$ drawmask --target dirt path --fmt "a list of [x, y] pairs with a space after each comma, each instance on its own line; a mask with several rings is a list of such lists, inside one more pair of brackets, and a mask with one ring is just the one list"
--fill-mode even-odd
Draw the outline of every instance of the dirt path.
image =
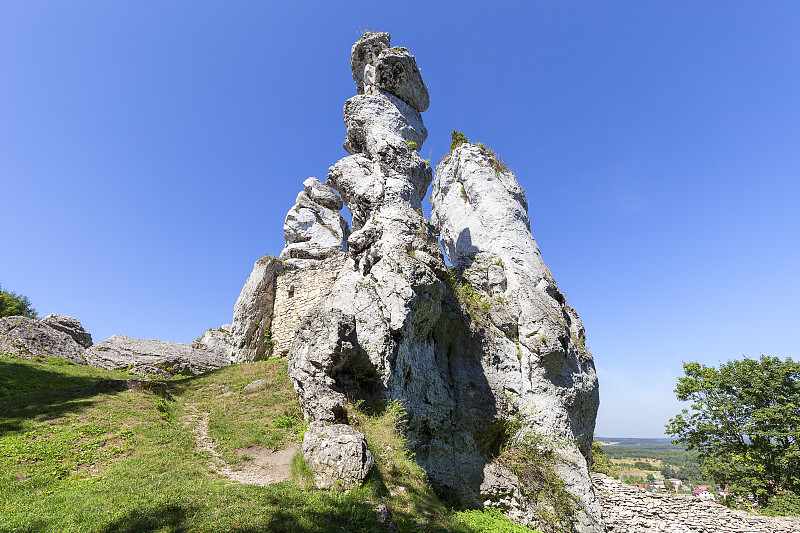
[[283, 450], [273, 451], [264, 447], [256, 446], [237, 450], [238, 455], [247, 456], [251, 458], [241, 464], [241, 470], [232, 470], [222, 459], [216, 448], [216, 444], [210, 439], [208, 432], [210, 416], [208, 412], [201, 412], [195, 404], [186, 404], [186, 425], [191, 427], [191, 431], [195, 437], [197, 449], [201, 451], [207, 451], [213, 456], [209, 466], [218, 473], [240, 483], [263, 486], [290, 479], [291, 460], [300, 448], [297, 443], [292, 442]]

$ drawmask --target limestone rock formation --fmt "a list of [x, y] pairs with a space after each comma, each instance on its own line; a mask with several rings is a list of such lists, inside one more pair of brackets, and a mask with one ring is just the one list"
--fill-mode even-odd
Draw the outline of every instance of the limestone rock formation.
[[40, 320], [45, 324], [70, 336], [80, 345], [88, 348], [93, 344], [91, 334], [85, 330], [79, 321], [73, 317], [51, 314]]
[[300, 267], [305, 266], [312, 260], [323, 260], [335, 254], [347, 252], [347, 238], [350, 232], [346, 222], [339, 212], [342, 207], [342, 201], [333, 189], [322, 183], [317, 178], [311, 177], [304, 182], [304, 191], [299, 192], [294, 206], [289, 211], [284, 222], [284, 233], [286, 245], [280, 256], [281, 260], [290, 265]]
[[12, 316], [0, 318], [0, 353], [9, 353], [23, 357], [48, 356], [66, 359], [79, 364], [86, 364], [83, 355], [85, 347], [81, 342], [87, 342], [91, 345], [91, 335], [83, 329], [80, 323], [75, 318], [56, 315], [50, 315], [44, 319], [38, 320], [20, 316]]
[[251, 362], [265, 359], [270, 355], [272, 316], [276, 290], [275, 286], [278, 274], [283, 268], [280, 261], [273, 257], [266, 256], [256, 261], [252, 271], [243, 287], [234, 307], [232, 326], [232, 346], [230, 358], [231, 363]]
[[378, 94], [383, 91], [394, 94], [419, 112], [425, 112], [429, 106], [429, 96], [414, 57], [408, 50], [402, 47], [391, 47], [389, 33], [366, 32], [354, 45], [351, 51], [351, 68], [354, 80], [358, 86], [358, 94]]
[[225, 360], [230, 360], [233, 346], [233, 338], [232, 334], [233, 328], [232, 324], [225, 324], [215, 329], [210, 329], [205, 332], [203, 336], [193, 341], [190, 346], [194, 348], [216, 352]]
[[87, 365], [110, 369], [128, 369], [132, 373], [145, 376], [150, 374], [163, 376], [182, 375], [195, 375], [226, 366], [230, 362], [228, 357], [211, 350], [194, 348], [185, 344], [145, 339], [137, 339], [120, 335], [114, 335], [108, 339], [89, 348], [84, 354]]
[[[289, 352], [288, 371], [305, 415], [319, 428], [346, 423], [346, 401], [362, 400], [377, 410], [391, 400], [401, 401], [409, 417], [404, 429], [412, 451], [436, 489], [470, 506], [495, 505], [522, 523], [536, 523], [549, 504], [532, 502], [530, 480], [520, 475], [529, 465], [516, 468], [506, 451], [528, 446], [526, 453], [552, 457], [553, 468], [581, 509], [564, 518], [582, 532], [605, 531], [587, 469], [597, 404], [597, 381], [591, 356], [583, 345], [583, 328], [575, 312], [567, 306], [531, 235], [525, 196], [513, 175], [477, 147], [465, 145], [446, 158], [438, 170], [434, 190], [435, 223], [455, 270], [447, 269], [434, 230], [422, 215], [421, 203], [434, 176], [431, 167], [417, 152], [428, 135], [419, 113], [428, 107], [428, 95], [413, 56], [404, 49], [391, 47], [388, 34], [367, 32], [352, 48], [351, 66], [358, 93], [344, 104], [347, 156], [329, 168], [326, 185], [337, 191], [352, 214], [352, 232], [347, 239], [347, 252], [338, 271], [312, 309], [305, 305]], [[309, 227], [287, 217], [287, 250], [290, 236], [307, 235]], [[307, 192], [298, 198], [326, 209], [339, 209]], [[280, 276], [275, 280], [277, 293], [284, 293]], [[311, 268], [297, 263], [296, 274]], [[286, 297], [291, 299], [295, 288], [291, 283]]]
[[312, 422], [308, 427], [305, 433], [302, 445], [302, 453], [307, 465], [312, 469], [314, 477], [314, 483], [317, 488], [329, 488], [338, 484], [345, 490], [360, 485], [367, 476], [374, 465], [374, 459], [367, 447], [364, 435], [347, 425], [343, 424], [337, 424], [327, 425], [322, 422]]
[[[489, 303], [483, 326], [483, 368], [488, 382], [496, 397], [505, 395], [508, 412], [520, 417], [523, 427], [517, 438], [524, 438], [525, 431], [553, 437], [561, 441], [558, 472], [583, 509], [580, 515], [580, 526], [586, 530], [602, 527], [600, 507], [592, 491], [586, 461], [589, 457], [599, 399], [596, 374], [592, 357], [584, 344], [584, 329], [576, 313], [566, 303], [542, 257], [530, 230], [526, 198], [514, 175], [489, 150], [467, 143], [457, 147], [437, 168], [432, 197], [432, 221], [440, 232], [442, 244], [450, 260], [483, 300]], [[519, 481], [509, 477], [506, 484], [519, 485]]]

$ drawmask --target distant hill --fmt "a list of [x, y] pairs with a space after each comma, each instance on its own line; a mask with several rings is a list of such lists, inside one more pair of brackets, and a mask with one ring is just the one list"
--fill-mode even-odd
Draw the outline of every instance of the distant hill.
[[595, 436], [593, 439], [603, 446], [614, 446], [628, 448], [655, 448], [664, 447], [664, 449], [683, 449], [682, 447], [671, 444], [670, 439], [666, 438], [649, 439], [645, 438], [637, 438], [603, 437]]

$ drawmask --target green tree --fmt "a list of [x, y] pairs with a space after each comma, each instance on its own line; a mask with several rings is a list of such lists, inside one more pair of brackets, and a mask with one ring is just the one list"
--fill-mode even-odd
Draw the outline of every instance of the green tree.
[[592, 471], [614, 477], [618, 474], [618, 470], [606, 454], [601, 445], [597, 441], [593, 441], [592, 446]]
[[37, 313], [27, 297], [11, 292], [4, 290], [0, 285], [0, 317], [11, 316], [25, 316], [31, 318], [37, 318]]
[[667, 433], [676, 437], [674, 443], [686, 445], [689, 450], [697, 450], [699, 463], [705, 475], [741, 494], [751, 494], [762, 508], [772, 499], [784, 490], [800, 495], [800, 363], [762, 355], [758, 360], [747, 358], [722, 364], [718, 369], [697, 363], [684, 363], [685, 377], [679, 378], [676, 390], [677, 398], [682, 401], [691, 401], [691, 413], [686, 409], [668, 422]]

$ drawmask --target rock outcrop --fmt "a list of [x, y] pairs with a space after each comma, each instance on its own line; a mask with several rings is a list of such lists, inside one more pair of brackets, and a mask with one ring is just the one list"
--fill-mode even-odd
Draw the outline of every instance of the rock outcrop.
[[[469, 506], [495, 505], [520, 522], [540, 525], [540, 518], [560, 505], [557, 501], [531, 497], [536, 473], [524, 454], [542, 456], [576, 503], [555, 510], [567, 513], [555, 527], [564, 529], [572, 522], [582, 532], [605, 531], [587, 469], [597, 404], [597, 381], [591, 354], [584, 348], [584, 328], [559, 291], [531, 235], [525, 196], [512, 173], [477, 147], [466, 144], [453, 152], [439, 167], [434, 188], [434, 226], [422, 216], [421, 203], [434, 176], [431, 167], [418, 153], [428, 135], [420, 113], [429, 107], [429, 96], [413, 57], [406, 49], [391, 46], [388, 34], [368, 32], [352, 47], [351, 66], [358, 93], [344, 104], [345, 150], [350, 154], [330, 167], [325, 185], [311, 180], [286, 218], [284, 257], [293, 269], [284, 275], [255, 271], [239, 299], [254, 300], [257, 285], [289, 302], [306, 278], [286, 279], [314, 268], [334, 269], [313, 308], [305, 301], [301, 307], [271, 303], [251, 306], [247, 320], [234, 320], [234, 335], [242, 360], [253, 360], [243, 349], [253, 330], [236, 324], [266, 324], [255, 316], [282, 322], [291, 308], [300, 319], [288, 352], [288, 371], [305, 414], [318, 429], [319, 449], [334, 449], [334, 438], [321, 429], [347, 424], [347, 401], [363, 400], [366, 407], [379, 409], [390, 400], [401, 401], [409, 417], [404, 429], [412, 451], [436, 489]], [[352, 214], [352, 233], [347, 237], [346, 225], [336, 224], [341, 206], [325, 187], [335, 190]], [[447, 269], [433, 226], [442, 231], [442, 242], [455, 269]], [[316, 471], [329, 462], [306, 459]], [[336, 258], [320, 260], [322, 249]]]
[[211, 350], [194, 348], [185, 344], [145, 339], [136, 339], [120, 335], [113, 335], [112, 337], [87, 349], [84, 355], [87, 365], [111, 369], [127, 369], [132, 373], [145, 376], [152, 375], [168, 377], [174, 375], [195, 375], [230, 364], [229, 357]]
[[705, 501], [689, 495], [656, 494], [634, 486], [624, 484], [618, 480], [601, 474], [591, 474], [601, 503], [605, 520], [609, 531], [616, 533], [652, 533], [656, 532], [683, 533], [707, 533], [714, 532], [737, 533], [787, 533], [800, 531], [800, 517], [770, 517], [753, 515], [741, 510], [733, 510], [711, 501]]
[[272, 334], [271, 330], [276, 290], [277, 275], [284, 270], [280, 261], [273, 257], [265, 256], [256, 261], [252, 271], [243, 287], [234, 307], [232, 326], [232, 343], [230, 359], [231, 363], [251, 362], [265, 359], [269, 356], [272, 348], [271, 341]]
[[[525, 194], [515, 177], [493, 153], [482, 147], [466, 143], [455, 148], [438, 166], [432, 194], [432, 221], [440, 232], [442, 244], [450, 260], [475, 292], [474, 297], [487, 303], [482, 321], [483, 367], [487, 381], [495, 396], [505, 395], [507, 413], [520, 417], [524, 429], [515, 438], [524, 438], [525, 431], [548, 436], [560, 441], [558, 471], [568, 490], [580, 502], [580, 526], [589, 530], [601, 527], [600, 509], [591, 488], [587, 466], [599, 401], [597, 379], [592, 356], [585, 346], [584, 329], [576, 313], [566, 303], [542, 257], [530, 230]], [[518, 487], [519, 481], [510, 477], [507, 482]], [[525, 501], [518, 503], [524, 509]]]
[[364, 435], [347, 425], [343, 424], [337, 424], [327, 425], [322, 422], [312, 422], [308, 427], [303, 438], [302, 453], [307, 465], [313, 472], [314, 483], [317, 488], [329, 488], [339, 484], [343, 490], [349, 489], [360, 485], [369, 474], [374, 465], [374, 459], [367, 447]]
[[[429, 337], [437, 319], [445, 288], [441, 278], [447, 273], [436, 240], [421, 213], [421, 201], [432, 178], [432, 168], [417, 153], [427, 135], [418, 111], [411, 106], [428, 107], [409, 95], [423, 85], [414, 61], [389, 61], [388, 35], [367, 33], [352, 49], [355, 78], [359, 84], [359, 71], [382, 69], [391, 62], [395, 80], [420, 79], [415, 86], [364, 83], [368, 93], [352, 97], [345, 106], [344, 119], [348, 129], [345, 147], [352, 155], [341, 160], [329, 170], [327, 184], [337, 190], [353, 215], [353, 232], [348, 239], [349, 254], [339, 275], [329, 291], [302, 323], [289, 352], [289, 373], [307, 416], [318, 422], [343, 422], [345, 418], [344, 404], [348, 395], [378, 404], [392, 397], [402, 398], [405, 376], [395, 375], [397, 360], [409, 360], [402, 366], [415, 374], [425, 374], [424, 364], [434, 361], [433, 344]], [[358, 55], [369, 46], [375, 46], [376, 53]], [[365, 80], [373, 79], [368, 71]]]
[[51, 327], [68, 335], [72, 338], [80, 345], [87, 348], [93, 345], [91, 334], [85, 330], [79, 321], [73, 317], [51, 314], [43, 318], [41, 322]]
[[190, 345], [192, 348], [196, 348], [202, 350], [206, 350], [218, 353], [224, 360], [229, 361], [231, 357], [233, 345], [232, 324], [224, 324], [218, 328], [207, 330], [202, 337], [194, 340]]
[[49, 315], [43, 319], [39, 320], [20, 316], [12, 316], [0, 318], [0, 353], [9, 353], [22, 357], [48, 356], [66, 359], [79, 364], [85, 364], [84, 353], [86, 347], [84, 343], [91, 345], [91, 335], [83, 329], [80, 322], [73, 318], [59, 315]]
[[279, 258], [286, 264], [297, 267], [304, 267], [314, 260], [322, 260], [347, 251], [347, 238], [350, 232], [348, 225], [339, 212], [343, 206], [342, 200], [335, 191], [314, 177], [310, 177], [303, 184], [305, 189], [298, 194], [295, 204], [287, 214], [284, 225], [284, 234], [286, 245]]

